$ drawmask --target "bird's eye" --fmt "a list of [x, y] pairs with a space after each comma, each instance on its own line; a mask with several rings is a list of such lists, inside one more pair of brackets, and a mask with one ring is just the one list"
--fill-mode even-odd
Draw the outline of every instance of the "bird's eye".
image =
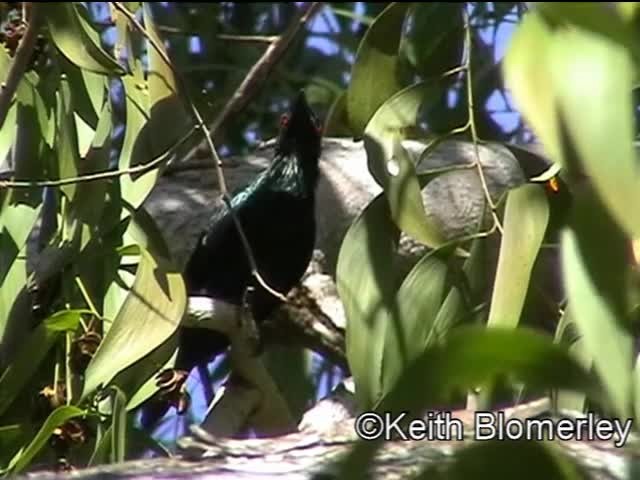
[[280, 127], [284, 128], [285, 126], [286, 128], [289, 122], [289, 115], [285, 114], [282, 114], [280, 118]]

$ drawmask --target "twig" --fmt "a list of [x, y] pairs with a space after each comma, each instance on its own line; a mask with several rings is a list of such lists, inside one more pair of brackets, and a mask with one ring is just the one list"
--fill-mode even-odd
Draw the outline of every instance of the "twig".
[[33, 50], [36, 42], [39, 18], [39, 6], [37, 2], [32, 2], [28, 10], [29, 14], [28, 25], [21, 41], [16, 51], [5, 82], [0, 87], [0, 128], [2, 128], [9, 110], [15, 92], [32, 56]]
[[112, 2], [114, 8], [123, 14], [129, 21], [148, 41], [174, 75], [179, 84], [188, 105], [199, 129], [203, 132], [207, 146], [213, 159], [219, 186], [224, 202], [227, 207], [236, 227], [242, 242], [244, 250], [251, 268], [252, 274], [263, 288], [271, 294], [285, 302], [286, 296], [270, 287], [264, 280], [260, 274], [252, 250], [245, 233], [232, 207], [231, 200], [222, 169], [222, 163], [215, 148], [211, 135], [207, 129], [203, 119], [189, 93], [188, 88], [182, 76], [174, 66], [163, 49], [138, 21], [132, 13], [125, 7], [118, 2]]
[[280, 38], [277, 36], [245, 35], [219, 34], [215, 37], [220, 40], [229, 41], [248, 43], [265, 43], [269, 44], [275, 42]]
[[469, 19], [468, 13], [465, 13], [465, 42], [467, 45], [467, 54], [465, 63], [467, 79], [466, 80], [468, 102], [468, 123], [470, 130], [475, 153], [475, 163], [487, 203], [490, 206], [494, 224], [500, 233], [503, 234], [503, 229], [496, 212], [496, 206], [490, 194], [487, 184], [480, 158], [478, 147], [478, 138], [474, 115], [473, 89], [472, 82], [471, 54], [472, 50], [471, 31], [471, 25]]
[[[208, 129], [213, 137], [222, 124], [226, 122], [230, 116], [244, 109], [264, 83], [264, 81], [284, 54], [300, 28], [308, 22], [322, 6], [323, 2], [311, 2], [305, 4], [286, 30], [279, 36], [277, 40], [271, 43], [262, 56], [253, 66], [218, 116], [214, 120]], [[190, 158], [200, 148], [196, 146], [185, 158]]]
[[194, 126], [190, 131], [185, 134], [180, 140], [166, 151], [154, 159], [147, 163], [125, 169], [99, 172], [91, 174], [57, 180], [19, 181], [6, 181], [0, 180], [0, 188], [27, 188], [50, 187], [57, 187], [71, 184], [95, 181], [118, 177], [129, 174], [144, 173], [154, 168], [158, 165], [164, 162], [182, 145], [187, 141], [196, 129]]

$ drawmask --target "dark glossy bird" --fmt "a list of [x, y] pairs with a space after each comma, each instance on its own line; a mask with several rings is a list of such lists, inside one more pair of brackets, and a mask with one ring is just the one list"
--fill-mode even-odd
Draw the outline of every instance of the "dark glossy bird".
[[[321, 126], [301, 91], [291, 106], [289, 113], [282, 116], [272, 164], [251, 183], [233, 194], [230, 203], [243, 230], [254, 257], [258, 271], [267, 285], [278, 292], [285, 294], [299, 283], [310, 262], [314, 248], [316, 228], [315, 215], [315, 194], [319, 173], [319, 159], [321, 151]], [[201, 236], [185, 268], [184, 277], [189, 296], [206, 296], [241, 306], [248, 287], [253, 287], [250, 306], [257, 325], [271, 314], [282, 301], [261, 286], [252, 274], [250, 264], [240, 235], [229, 209], [225, 206], [213, 213], [208, 227]], [[174, 371], [177, 375], [171, 387], [172, 391], [180, 387], [193, 367], [205, 364], [228, 347], [229, 341], [225, 335], [207, 329], [183, 328], [180, 333], [179, 350]]]

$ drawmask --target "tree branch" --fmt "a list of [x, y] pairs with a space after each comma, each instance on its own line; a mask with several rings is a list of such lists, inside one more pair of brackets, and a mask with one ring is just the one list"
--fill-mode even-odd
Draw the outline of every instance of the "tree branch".
[[[323, 2], [310, 2], [305, 4], [293, 20], [285, 32], [269, 45], [260, 59], [256, 62], [220, 113], [209, 126], [210, 136], [215, 136], [220, 127], [233, 115], [243, 110], [250, 102], [264, 84], [265, 80], [284, 55], [300, 28], [308, 22], [319, 10], [323, 6]], [[187, 154], [185, 158], [192, 158], [200, 146], [198, 145]]]
[[27, 68], [33, 52], [36, 41], [39, 19], [39, 6], [37, 2], [31, 2], [28, 10], [29, 14], [28, 23], [25, 33], [17, 49], [12, 63], [9, 69], [6, 80], [0, 87], [0, 127], [1, 129], [5, 121], [14, 95], [21, 79]]

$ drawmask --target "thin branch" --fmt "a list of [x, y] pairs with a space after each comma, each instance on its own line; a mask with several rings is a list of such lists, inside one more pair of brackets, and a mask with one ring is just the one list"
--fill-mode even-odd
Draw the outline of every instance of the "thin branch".
[[217, 34], [216, 38], [220, 40], [237, 42], [248, 43], [265, 43], [270, 44], [278, 40], [281, 37], [275, 36], [248, 35]]
[[[323, 2], [310, 2], [305, 4], [286, 30], [267, 48], [260, 59], [256, 62], [220, 113], [214, 120], [208, 129], [214, 137], [221, 125], [227, 121], [229, 117], [243, 110], [264, 84], [264, 81], [284, 55], [300, 28], [308, 22], [323, 6]], [[191, 157], [199, 147], [195, 147], [186, 158]]]
[[29, 14], [28, 25], [21, 41], [16, 51], [5, 81], [0, 87], [0, 127], [1, 129], [5, 121], [14, 95], [21, 79], [29, 64], [36, 43], [39, 17], [39, 6], [37, 2], [32, 2], [29, 9], [27, 10]]
[[166, 151], [154, 159], [147, 163], [120, 170], [111, 170], [75, 177], [65, 178], [58, 180], [18, 181], [6, 181], [0, 180], [0, 188], [27, 188], [50, 187], [58, 187], [66, 185], [102, 180], [119, 177], [124, 175], [131, 174], [145, 173], [168, 160], [173, 153], [191, 137], [196, 128], [192, 127], [180, 140]]
[[465, 11], [465, 42], [467, 45], [467, 54], [465, 64], [467, 77], [466, 80], [468, 103], [468, 123], [470, 130], [474, 147], [475, 157], [475, 163], [487, 203], [490, 206], [494, 224], [502, 235], [503, 229], [496, 212], [496, 206], [490, 194], [487, 184], [480, 158], [478, 147], [479, 140], [475, 123], [473, 93], [472, 77], [471, 58], [472, 54], [471, 27], [468, 14]]

